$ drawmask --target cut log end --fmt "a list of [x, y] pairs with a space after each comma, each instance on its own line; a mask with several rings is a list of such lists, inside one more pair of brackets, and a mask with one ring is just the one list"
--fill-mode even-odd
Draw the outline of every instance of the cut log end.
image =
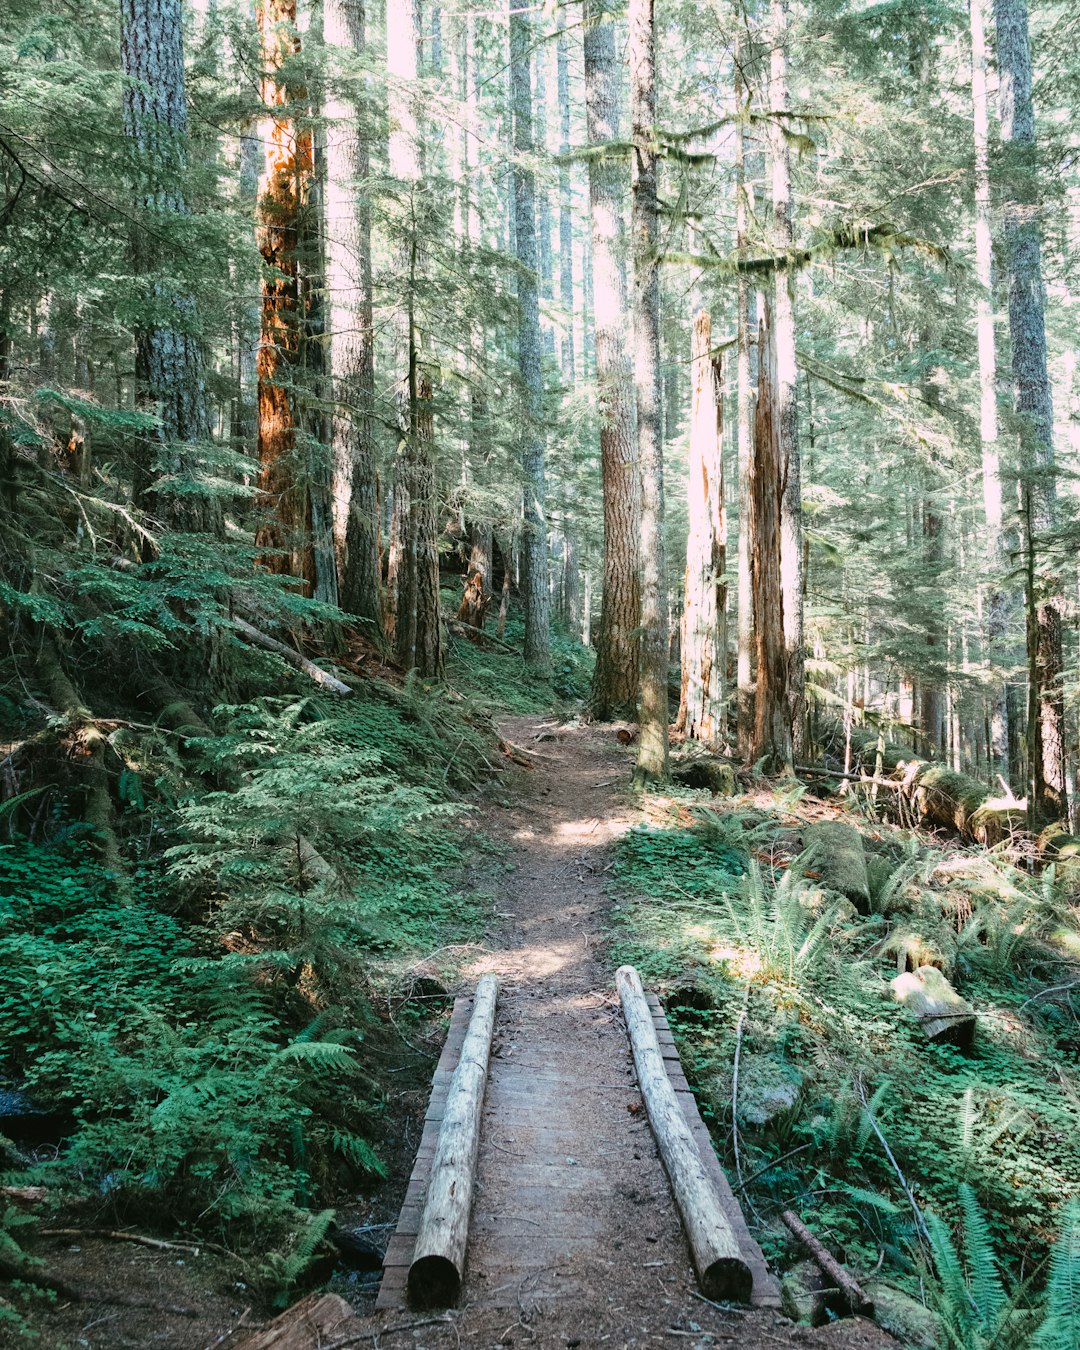
[[418, 1309], [449, 1307], [456, 1305], [460, 1295], [462, 1280], [457, 1268], [453, 1261], [442, 1255], [427, 1255], [414, 1262], [410, 1269], [407, 1286], [409, 1302]]
[[716, 1260], [698, 1273], [702, 1292], [708, 1299], [745, 1304], [751, 1303], [753, 1277], [748, 1265], [740, 1259], [723, 1258]]

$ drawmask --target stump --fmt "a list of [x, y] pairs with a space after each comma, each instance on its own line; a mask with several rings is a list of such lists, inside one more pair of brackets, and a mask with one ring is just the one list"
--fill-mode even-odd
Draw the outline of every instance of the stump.
[[925, 965], [914, 971], [898, 975], [891, 983], [895, 999], [913, 1016], [918, 1019], [928, 1040], [935, 1043], [949, 1043], [966, 1050], [971, 1046], [974, 1036], [976, 1020], [973, 1007], [957, 993], [942, 973], [935, 966]]

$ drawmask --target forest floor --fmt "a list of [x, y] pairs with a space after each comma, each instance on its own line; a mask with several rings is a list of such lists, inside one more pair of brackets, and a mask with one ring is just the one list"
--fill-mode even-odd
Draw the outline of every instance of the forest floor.
[[[481, 828], [506, 851], [486, 877], [495, 899], [491, 929], [461, 970], [463, 988], [489, 970], [501, 978], [498, 1023], [487, 1096], [463, 1307], [439, 1323], [404, 1310], [377, 1314], [362, 1309], [332, 1335], [385, 1346], [531, 1345], [541, 1347], [736, 1345], [752, 1350], [781, 1345], [835, 1346], [863, 1350], [897, 1344], [869, 1322], [847, 1319], [817, 1330], [793, 1324], [775, 1312], [721, 1308], [699, 1298], [674, 1203], [637, 1094], [606, 948], [610, 846], [644, 816], [627, 791], [633, 758], [612, 729], [534, 717], [509, 718], [500, 728], [508, 739], [525, 748], [536, 767], [517, 772], [512, 797], [481, 820]], [[58, 1300], [38, 1343], [48, 1347], [163, 1346], [199, 1350], [237, 1345], [262, 1318], [241, 1283], [224, 1287], [214, 1253], [156, 1250], [91, 1240], [61, 1241], [47, 1254], [50, 1271], [85, 1287], [142, 1297], [157, 1309]], [[169, 1305], [187, 1306], [195, 1317], [168, 1312]]]

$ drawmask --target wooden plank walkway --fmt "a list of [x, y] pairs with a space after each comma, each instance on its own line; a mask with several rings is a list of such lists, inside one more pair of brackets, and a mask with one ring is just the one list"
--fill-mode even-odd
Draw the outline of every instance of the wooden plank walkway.
[[[589, 1262], [603, 1261], [603, 1240], [611, 1225], [604, 1215], [613, 1202], [611, 1172], [580, 1165], [573, 1155], [580, 1143], [579, 1131], [592, 1123], [581, 1116], [580, 1099], [588, 1096], [588, 1085], [548, 1072], [543, 1043], [526, 1047], [535, 1057], [532, 1063], [511, 1057], [493, 1060], [485, 1104], [478, 1181], [478, 1199], [474, 1201], [464, 1301], [487, 1307], [521, 1307], [523, 1297], [556, 1297], [564, 1304], [591, 1296]], [[454, 1005], [447, 1037], [436, 1071], [420, 1143], [396, 1229], [386, 1252], [377, 1309], [401, 1309], [407, 1306], [406, 1283], [449, 1083], [456, 1066], [472, 1009], [472, 997], [460, 997]], [[647, 995], [669, 1077], [753, 1277], [752, 1305], [779, 1308], [779, 1288], [752, 1236], [717, 1158], [683, 1071], [668, 1022], [657, 997]], [[484, 1204], [484, 1194], [496, 1194], [505, 1182], [512, 1192], [513, 1206]], [[623, 1115], [631, 1149], [649, 1126]], [[593, 1093], [621, 1092], [623, 1084], [597, 1084]], [[554, 1025], [552, 1036], [573, 1034]]]

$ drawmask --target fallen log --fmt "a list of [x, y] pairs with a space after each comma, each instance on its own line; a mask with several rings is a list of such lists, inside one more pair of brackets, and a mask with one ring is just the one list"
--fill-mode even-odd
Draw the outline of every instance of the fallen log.
[[869, 1317], [873, 1317], [873, 1304], [850, 1273], [828, 1251], [792, 1210], [783, 1210], [780, 1217], [785, 1225], [826, 1276], [832, 1280], [852, 1313]]
[[638, 974], [632, 966], [622, 966], [615, 976], [629, 1035], [639, 1086], [683, 1222], [702, 1292], [707, 1298], [750, 1302], [753, 1276], [739, 1249], [738, 1243], [694, 1140], [665, 1069], [652, 1018]]
[[[820, 771], [823, 775], [895, 790], [897, 794], [885, 807], [902, 822], [951, 830], [967, 841], [992, 846], [1027, 825], [1027, 800], [1015, 797], [1004, 783], [999, 791], [942, 763], [914, 758], [902, 748], [890, 742], [879, 742], [878, 732], [851, 731], [852, 772]], [[832, 747], [839, 753], [839, 727]]]
[[352, 690], [349, 686], [317, 665], [295, 649], [256, 628], [241, 617], [234, 615], [230, 621], [232, 628], [249, 642], [281, 657], [321, 686], [342, 697], [351, 696]]
[[339, 1295], [312, 1293], [269, 1323], [234, 1343], [233, 1350], [315, 1350], [328, 1344], [337, 1344], [342, 1333], [360, 1325], [350, 1305]]
[[965, 1049], [971, 1046], [974, 1036], [976, 1021], [974, 1008], [956, 992], [941, 971], [930, 965], [923, 965], [913, 972], [903, 972], [891, 982], [894, 998], [913, 1016], [918, 1019], [928, 1040], [937, 1043], [949, 1043]]
[[456, 1302], [461, 1290], [484, 1095], [498, 990], [497, 978], [489, 973], [480, 980], [459, 1061], [449, 1085], [443, 1119], [437, 1139], [431, 1174], [407, 1281], [408, 1298], [421, 1307], [448, 1306]]

